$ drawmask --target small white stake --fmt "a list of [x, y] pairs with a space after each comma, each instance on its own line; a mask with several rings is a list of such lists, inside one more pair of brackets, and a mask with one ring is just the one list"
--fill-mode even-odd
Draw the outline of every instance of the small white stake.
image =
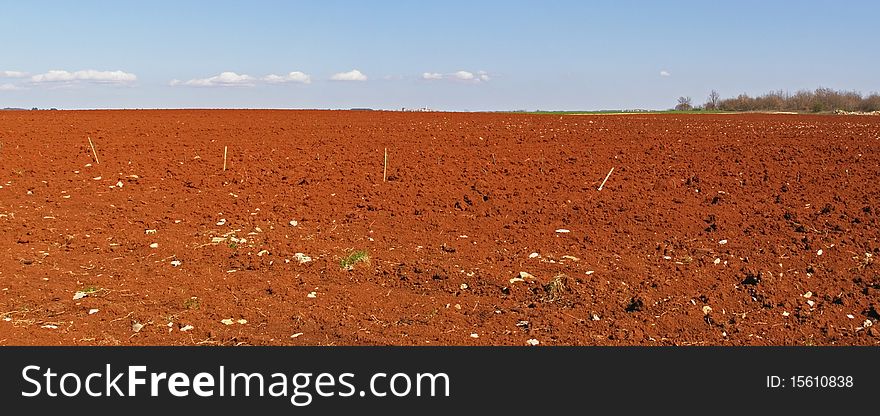
[[90, 138], [91, 137], [87, 137], [92, 151], [97, 165], [98, 163], [99, 165], [98, 157], [96, 151]]
[[598, 191], [601, 191], [605, 183], [606, 183], [614, 169], [613, 166], [610, 171], [608, 173], [603, 181], [600, 185], [598, 189]]

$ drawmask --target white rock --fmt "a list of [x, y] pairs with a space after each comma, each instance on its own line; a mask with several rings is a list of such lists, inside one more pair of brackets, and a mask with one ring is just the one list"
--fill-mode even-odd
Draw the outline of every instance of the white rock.
[[474, 338], [479, 338], [479, 335], [477, 333], [473, 333], [469, 335], [471, 336], [469, 337]]
[[592, 270], [588, 270], [590, 271], [586, 271], [586, 275], [591, 275], [595, 272]]
[[226, 223], [226, 219], [220, 219], [216, 224], [216, 225], [221, 226], [225, 224]]
[[244, 319], [238, 319], [236, 322], [242, 325], [247, 324], [248, 321]]
[[821, 256], [823, 254], [823, 250], [821, 249], [820, 249], [817, 251], [817, 255]]
[[520, 278], [525, 279], [535, 279], [535, 277], [527, 272], [521, 271], [519, 274]]
[[189, 331], [195, 328], [191, 325], [186, 325], [182, 327], [181, 326], [180, 331], [185, 332]]
[[727, 244], [728, 241], [725, 239], [723, 239], [718, 242], [721, 245]]
[[716, 265], [720, 264], [721, 263], [721, 259], [720, 258], [716, 258], [713, 263]]
[[42, 325], [41, 328], [50, 329], [55, 329], [59, 328], [55, 325], [49, 324], [45, 324], [47, 325]]
[[80, 291], [77, 291], [73, 296], [73, 300], [78, 300], [88, 296], [88, 293]]
[[599, 315], [595, 313], [593, 313], [591, 317], [592, 320], [595, 321], [599, 321], [601, 319]]
[[301, 264], [303, 264], [312, 261], [312, 258], [302, 253], [298, 253], [300, 252], [294, 254], [294, 259], [300, 263]]
[[290, 336], [290, 338], [296, 338], [304, 334], [301, 332], [297, 332], [299, 333], [295, 333]]
[[291, 220], [289, 223], [289, 225], [294, 227], [298, 225], [298, 221], [294, 220]]
[[100, 311], [98, 310], [100, 309], [90, 309], [88, 312], [89, 315], [92, 315]]
[[460, 285], [460, 289], [463, 290], [467, 289], [468, 287], [469, 286], [465, 283], [463, 283]]
[[850, 319], [854, 319], [855, 317], [851, 314], [847, 314], [846, 316]]
[[527, 257], [531, 258], [535, 258], [540, 256], [539, 253], [535, 252], [532, 253]]
[[145, 234], [149, 235], [158, 233], [156, 229], [146, 229], [145, 232]]
[[870, 327], [874, 324], [873, 323], [870, 319], [866, 319], [863, 324], [863, 327], [866, 328]]
[[571, 231], [567, 229], [558, 229], [554, 231], [557, 233], [568, 233]]
[[221, 323], [228, 326], [231, 325], [233, 325], [235, 323], [233, 319], [230, 319], [229, 318], [221, 320]]
[[155, 249], [159, 247], [158, 243], [151, 243], [149, 246], [149, 247]]
[[100, 180], [103, 178], [100, 176], [96, 176], [98, 177], [94, 177], [93, 180]]
[[123, 183], [121, 180], [116, 183], [116, 185], [117, 187], [122, 188], [124, 184]]
[[802, 295], [803, 297], [808, 299], [814, 294], [810, 291], [806, 292], [806, 293]]
[[703, 307], [702, 310], [705, 315], [708, 315], [712, 310], [713, 309], [709, 306], [707, 305]]
[[540, 342], [536, 339], [530, 339], [526, 341], [527, 345], [534, 346], [540, 345], [539, 344]]
[[308, 294], [307, 295], [308, 298], [316, 298], [316, 292], [313, 291]]
[[132, 331], [136, 333], [142, 330], [144, 326], [143, 324], [136, 322], [135, 321], [132, 325]]
[[787, 317], [791, 314], [789, 312], [785, 311], [781, 314], [785, 317]]
[[525, 280], [519, 277], [515, 277], [513, 278], [512, 278], [508, 281], [512, 284], [513, 283], [520, 282], [524, 282]]
[[261, 257], [266, 254], [269, 254], [269, 251], [264, 249], [264, 250], [259, 251], [256, 255]]
[[181, 265], [183, 263], [179, 260], [174, 260], [170, 262], [170, 264], [175, 267], [177, 267]]
[[815, 304], [815, 302], [811, 300], [807, 300], [806, 304], [807, 303], [810, 307], [813, 307]]

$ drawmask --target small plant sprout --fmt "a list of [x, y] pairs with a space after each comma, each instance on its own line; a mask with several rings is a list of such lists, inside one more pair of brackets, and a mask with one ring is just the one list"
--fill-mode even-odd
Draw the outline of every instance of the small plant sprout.
[[558, 300], [563, 297], [566, 293], [571, 291], [568, 277], [564, 274], [559, 274], [548, 283], [542, 287], [546, 293], [544, 300], [551, 302]]
[[194, 296], [184, 301], [183, 305], [185, 309], [190, 310], [197, 310], [201, 308], [201, 304], [200, 300], [196, 297]]
[[352, 252], [348, 255], [340, 260], [340, 267], [345, 270], [352, 270], [356, 264], [361, 263], [370, 264], [370, 258], [368, 252], [365, 250], [361, 250]]
[[78, 300], [88, 296], [104, 290], [105, 289], [94, 286], [88, 286], [78, 291], [73, 295], [73, 300]]

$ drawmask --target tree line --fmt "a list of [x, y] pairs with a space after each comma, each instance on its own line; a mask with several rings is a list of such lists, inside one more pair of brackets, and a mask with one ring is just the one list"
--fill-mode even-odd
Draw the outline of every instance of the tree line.
[[804, 112], [831, 112], [835, 111], [862, 112], [880, 111], [880, 94], [875, 92], [864, 96], [860, 93], [855, 91], [840, 91], [827, 88], [819, 88], [813, 91], [803, 90], [792, 93], [780, 90], [753, 97], [746, 94], [741, 94], [733, 98], [722, 99], [716, 90], [711, 90], [704, 105], [693, 107], [691, 97], [679, 97], [675, 110], [682, 110], [751, 111], [781, 111]]

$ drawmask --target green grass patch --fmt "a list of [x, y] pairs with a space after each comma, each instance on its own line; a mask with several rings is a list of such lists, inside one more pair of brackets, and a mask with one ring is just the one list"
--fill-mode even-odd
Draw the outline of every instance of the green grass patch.
[[340, 268], [347, 270], [352, 270], [356, 264], [361, 263], [369, 264], [370, 260], [369, 253], [365, 250], [358, 250], [350, 253], [344, 257], [340, 261]]
[[79, 292], [87, 294], [92, 294], [102, 290], [104, 289], [96, 286], [87, 286], [80, 290]]

